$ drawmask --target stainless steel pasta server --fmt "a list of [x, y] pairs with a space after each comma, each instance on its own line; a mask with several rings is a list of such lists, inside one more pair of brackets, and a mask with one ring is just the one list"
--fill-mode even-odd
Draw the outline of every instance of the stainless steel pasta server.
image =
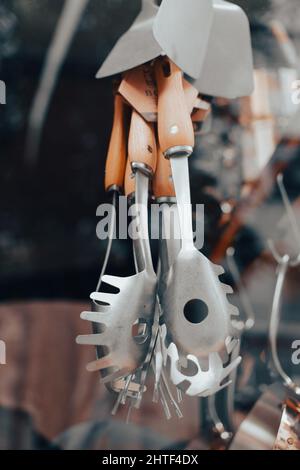
[[[169, 271], [166, 281], [166, 287], [161, 298], [164, 323], [162, 327], [162, 334], [165, 362], [170, 359], [170, 374], [172, 382], [178, 387], [182, 387], [187, 394], [205, 396], [214, 393], [223, 386], [223, 381], [231, 371], [240, 362], [240, 358], [223, 368], [225, 359], [224, 353], [230, 354], [237, 343], [233, 336], [234, 331], [232, 320], [238, 313], [237, 309], [228, 302], [227, 295], [232, 293], [232, 289], [220, 281], [219, 276], [224, 273], [223, 268], [213, 264], [195, 248], [193, 238], [188, 159], [193, 150], [194, 140], [192, 121], [185, 102], [182, 84], [182, 72], [168, 58], [156, 62], [156, 75], [158, 87], [158, 128], [160, 145], [166, 158], [170, 158], [178, 209], [181, 234], [181, 251]], [[181, 366], [189, 368], [186, 374], [181, 370]]]
[[105, 372], [105, 377], [101, 380], [106, 383], [111, 382], [134, 373], [143, 363], [147, 356], [152, 335], [152, 328], [156, 299], [156, 276], [153, 268], [150, 250], [147, 245], [147, 233], [148, 228], [147, 209], [149, 176], [155, 171], [156, 159], [156, 144], [153, 126], [145, 121], [133, 110], [129, 139], [129, 157], [136, 176], [137, 233], [144, 250], [144, 269], [133, 276], [124, 278], [104, 275], [102, 281], [118, 289], [119, 293], [115, 294], [100, 292], [95, 292], [90, 295], [96, 306], [97, 311], [91, 312], [82, 312], [81, 317], [86, 320], [96, 323], [101, 327], [101, 333], [81, 336], [76, 339], [79, 344], [89, 344], [101, 347], [105, 354], [89, 365], [89, 370], [100, 370]]

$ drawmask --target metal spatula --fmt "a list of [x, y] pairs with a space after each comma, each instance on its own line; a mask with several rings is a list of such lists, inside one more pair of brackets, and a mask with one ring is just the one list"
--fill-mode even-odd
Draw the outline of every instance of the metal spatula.
[[119, 40], [97, 73], [97, 78], [104, 78], [133, 68], [160, 56], [162, 52], [167, 53], [169, 57], [189, 75], [195, 79], [199, 77], [202, 69], [205, 56], [207, 43], [213, 18], [213, 11], [212, 0], [163, 0], [159, 10], [152, 0], [142, 0], [142, 10], [131, 27]]
[[154, 19], [158, 11], [158, 7], [153, 0], [142, 0], [142, 10], [130, 28], [118, 41], [101, 67], [96, 76], [98, 78], [102, 78], [114, 75], [138, 66], [155, 58], [161, 54], [161, 47], [154, 38], [152, 29]]
[[154, 22], [153, 30], [155, 38], [160, 45], [165, 54], [182, 70], [191, 77], [198, 78], [202, 72], [203, 64], [206, 55], [207, 45], [211, 30], [214, 14], [212, 0], [163, 0]]
[[191, 83], [203, 94], [230, 99], [251, 95], [254, 89], [253, 68], [253, 62], [249, 21], [243, 10], [238, 5], [222, 0], [213, 0], [213, 7], [214, 13], [209, 38], [207, 45], [206, 56], [201, 71], [196, 80], [191, 80]]
[[[165, 156], [171, 159], [172, 172], [178, 206], [182, 245], [179, 255], [170, 269], [166, 283], [166, 289], [161, 300], [164, 319], [163, 339], [166, 346], [165, 359], [169, 358], [171, 362], [170, 372], [173, 383], [178, 386], [185, 382], [189, 383], [186, 393], [190, 395], [203, 395], [214, 393], [219, 389], [223, 380], [238, 363], [239, 359], [223, 369], [222, 353], [226, 350], [230, 354], [236, 342], [232, 342], [232, 330], [231, 317], [238, 314], [237, 309], [228, 302], [226, 295], [232, 293], [232, 288], [221, 283], [218, 277], [224, 272], [222, 268], [214, 265], [194, 247], [193, 236], [188, 161], [188, 156], [193, 152], [194, 140], [192, 122], [186, 106], [182, 85], [182, 73], [169, 59], [157, 61], [156, 72], [159, 93], [158, 108], [158, 126], [160, 145]], [[178, 368], [179, 359], [183, 365], [194, 369], [194, 375], [184, 375]], [[207, 372], [202, 370], [200, 361], [209, 358]]]
[[[103, 276], [103, 282], [119, 289], [119, 294], [109, 294], [102, 292], [94, 292], [90, 298], [97, 304], [97, 312], [82, 312], [82, 318], [99, 324], [102, 331], [98, 334], [81, 336], [77, 338], [77, 343], [101, 346], [107, 354], [89, 365], [90, 370], [102, 370], [106, 372], [103, 382], [112, 382], [118, 379], [129, 375], [142, 365], [147, 355], [152, 335], [152, 328], [156, 298], [156, 276], [154, 272], [150, 253], [147, 246], [147, 231], [148, 223], [146, 209], [148, 198], [148, 177], [142, 171], [146, 171], [148, 175], [155, 170], [156, 160], [156, 147], [153, 127], [142, 119], [137, 113], [133, 112], [129, 139], [129, 157], [136, 172], [136, 200], [138, 208], [137, 216], [138, 235], [144, 251], [145, 266], [142, 271], [133, 276], [125, 278], [110, 276]], [[133, 331], [141, 326], [141, 334], [135, 335]]]

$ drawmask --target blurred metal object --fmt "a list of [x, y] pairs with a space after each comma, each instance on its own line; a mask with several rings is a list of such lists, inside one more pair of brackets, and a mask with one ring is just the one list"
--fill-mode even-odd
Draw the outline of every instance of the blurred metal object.
[[263, 169], [269, 161], [273, 154], [276, 147], [275, 119], [272, 113], [271, 104], [271, 93], [272, 81], [270, 73], [267, 69], [262, 68], [254, 70], [254, 81], [255, 85], [253, 95], [242, 99], [241, 104], [241, 111], [240, 122], [243, 127], [242, 136], [243, 164], [244, 181], [248, 182], [255, 181], [260, 175]]
[[[231, 214], [229, 222], [221, 234], [212, 254], [212, 260], [215, 262], [220, 262], [226, 254], [226, 250], [230, 247], [237, 236], [246, 226], [252, 216], [253, 218], [260, 208], [271, 195], [275, 185], [277, 176], [282, 173], [288, 173], [290, 167], [298, 162], [298, 152], [300, 144], [299, 136], [300, 120], [300, 110], [291, 119], [289, 124], [285, 132], [285, 137], [282, 138], [275, 151], [267, 164], [260, 173], [255, 181], [250, 182], [244, 189], [241, 198], [237, 203]], [[299, 196], [299, 187], [295, 185], [295, 197]], [[257, 254], [260, 255], [261, 251]]]
[[230, 446], [230, 450], [272, 450], [274, 446], [281, 420], [282, 414], [282, 404], [285, 399], [285, 392], [284, 387], [280, 384], [275, 384], [267, 389], [267, 390], [258, 401], [245, 420], [243, 421]]
[[60, 71], [84, 11], [88, 4], [89, 0], [65, 0], [64, 6], [56, 27], [56, 29], [48, 50], [38, 88], [33, 100], [29, 116], [29, 122], [26, 139], [25, 156], [26, 163], [33, 166], [36, 162], [38, 155], [41, 138], [50, 102], [57, 80]]
[[[275, 290], [271, 315], [269, 331], [269, 342], [271, 350], [272, 366], [276, 373], [283, 381], [286, 386], [291, 388], [295, 388], [297, 393], [300, 394], [300, 388], [297, 388], [291, 378], [284, 370], [278, 355], [277, 342], [278, 331], [279, 329], [280, 315], [281, 301], [285, 279], [289, 266], [295, 266], [300, 265], [300, 254], [297, 263], [291, 260], [288, 255], [284, 255], [279, 261], [279, 267], [276, 287]], [[278, 253], [275, 258], [278, 259]]]
[[[235, 251], [232, 247], [227, 250], [226, 257], [228, 267], [230, 272], [233, 277], [241, 303], [245, 317], [237, 324], [237, 328], [240, 333], [239, 339], [240, 339], [239, 345], [234, 352], [232, 360], [239, 356], [240, 352], [241, 342], [243, 334], [253, 328], [255, 324], [255, 314], [250, 300], [239, 271], [235, 258]], [[232, 433], [235, 432], [236, 428], [234, 421], [235, 407], [235, 397], [237, 382], [237, 370], [233, 370], [229, 377], [231, 383], [228, 387], [225, 397], [225, 404], [223, 405], [225, 409], [225, 413], [229, 424], [229, 428]]]
[[[278, 269], [277, 280], [272, 307], [269, 330], [269, 341], [271, 352], [271, 366], [276, 373], [282, 380], [282, 382], [269, 387], [256, 404], [241, 426], [235, 437], [231, 446], [231, 450], [268, 450], [282, 448], [288, 449], [294, 447], [300, 449], [300, 429], [299, 425], [300, 417], [300, 388], [286, 372], [283, 367], [278, 354], [277, 343], [279, 328], [281, 304], [284, 284], [289, 266], [290, 267], [300, 266], [300, 253], [297, 259], [292, 259], [286, 254], [281, 257], [271, 242], [270, 248], [278, 264]], [[284, 196], [286, 196], [284, 186], [280, 186]], [[286, 202], [290, 211], [290, 204], [287, 198]], [[279, 177], [279, 185], [283, 184]], [[292, 224], [295, 222], [291, 220]]]
[[294, 399], [289, 396], [285, 403], [280, 424], [274, 447], [273, 446], [274, 450], [300, 450], [300, 401], [298, 396]]
[[[235, 437], [231, 446], [231, 450], [271, 450], [278, 447], [278, 439], [282, 444], [282, 440], [288, 445], [290, 438], [294, 443], [296, 435], [297, 445], [300, 449], [300, 430], [299, 426], [300, 414], [300, 389], [284, 370], [279, 358], [277, 348], [277, 340], [280, 316], [280, 306], [283, 287], [288, 267], [290, 266], [290, 258], [286, 254], [281, 260], [274, 297], [272, 309], [269, 333], [269, 339], [272, 356], [272, 363], [273, 367], [283, 382], [270, 386], [258, 401], [248, 416], [242, 424]], [[291, 403], [295, 404], [291, 409]]]
[[290, 201], [285, 187], [283, 181], [283, 175], [280, 173], [277, 177], [277, 184], [281, 194], [287, 216], [290, 224], [291, 230], [292, 231], [295, 243], [298, 249], [297, 251], [300, 251], [300, 231], [299, 226], [296, 219], [295, 213]]
[[229, 270], [233, 277], [233, 279], [237, 288], [239, 297], [241, 301], [243, 309], [245, 315], [245, 319], [241, 323], [239, 328], [240, 332], [251, 329], [255, 323], [255, 314], [250, 300], [247, 291], [241, 278], [241, 275], [235, 259], [235, 251], [233, 247], [227, 249], [226, 255], [226, 259]]

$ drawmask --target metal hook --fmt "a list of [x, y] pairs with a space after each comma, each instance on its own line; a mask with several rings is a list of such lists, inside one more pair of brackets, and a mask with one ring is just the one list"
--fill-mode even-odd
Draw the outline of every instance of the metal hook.
[[300, 394], [300, 389], [291, 378], [284, 370], [280, 361], [278, 353], [277, 344], [277, 340], [280, 318], [280, 311], [283, 288], [286, 276], [289, 266], [291, 266], [289, 257], [290, 256], [286, 255], [281, 258], [279, 265], [276, 287], [275, 289], [272, 308], [271, 315], [269, 331], [269, 341], [271, 350], [273, 365], [276, 371], [279, 375], [284, 381], [287, 386], [295, 390], [297, 394]]
[[[286, 385], [295, 390], [297, 394], [300, 394], [300, 389], [284, 370], [279, 358], [277, 346], [277, 340], [280, 318], [281, 301], [285, 279], [289, 267], [295, 267], [300, 265], [300, 251], [296, 258], [291, 258], [288, 254], [280, 255], [275, 246], [273, 240], [269, 239], [268, 244], [274, 258], [278, 264], [278, 269], [277, 280], [274, 295], [271, 314], [269, 332], [269, 339], [274, 369], [283, 380]], [[299, 251], [300, 249], [300, 232], [294, 212], [290, 201], [283, 182], [283, 175], [279, 174], [277, 177], [277, 182], [281, 195], [296, 241], [299, 245]]]
[[[288, 267], [295, 267], [300, 265], [300, 231], [294, 211], [283, 182], [283, 176], [281, 172], [277, 177], [277, 183], [289, 221], [296, 241], [299, 246], [299, 255], [295, 258], [289, 258]], [[269, 239], [268, 244], [273, 256], [279, 265], [283, 263], [285, 256], [280, 255], [276, 248], [273, 240]]]

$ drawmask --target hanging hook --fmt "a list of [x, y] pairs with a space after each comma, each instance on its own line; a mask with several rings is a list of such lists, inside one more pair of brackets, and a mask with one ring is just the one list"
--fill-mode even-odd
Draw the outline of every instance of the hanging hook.
[[272, 359], [273, 365], [276, 371], [283, 380], [286, 385], [291, 388], [294, 389], [297, 394], [300, 394], [300, 389], [291, 378], [284, 370], [278, 355], [277, 340], [280, 318], [281, 302], [284, 284], [287, 272], [290, 265], [290, 258], [287, 254], [280, 259], [278, 274], [276, 286], [274, 294], [270, 323], [269, 334], [269, 341], [271, 349]]
[[[295, 258], [289, 258], [288, 267], [297, 267], [300, 263], [300, 231], [294, 211], [283, 182], [283, 176], [281, 172], [277, 177], [277, 182], [278, 186], [283, 202], [290, 224], [292, 230], [295, 238], [295, 240], [299, 247], [299, 255]], [[280, 255], [276, 248], [273, 240], [269, 239], [268, 244], [273, 256], [279, 265], [283, 263], [285, 256]]]
[[269, 340], [271, 351], [273, 365], [275, 370], [287, 386], [291, 388], [298, 394], [300, 394], [300, 387], [298, 387], [292, 379], [284, 370], [278, 355], [277, 340], [279, 327], [282, 296], [284, 284], [289, 267], [295, 267], [300, 265], [300, 232], [294, 212], [290, 201], [283, 182], [283, 175], [279, 174], [277, 177], [277, 182], [289, 221], [297, 243], [299, 246], [299, 253], [297, 257], [291, 258], [288, 254], [280, 255], [275, 246], [273, 240], [269, 239], [268, 242], [270, 249], [274, 258], [278, 264], [277, 280], [274, 294], [270, 320], [269, 335]]

